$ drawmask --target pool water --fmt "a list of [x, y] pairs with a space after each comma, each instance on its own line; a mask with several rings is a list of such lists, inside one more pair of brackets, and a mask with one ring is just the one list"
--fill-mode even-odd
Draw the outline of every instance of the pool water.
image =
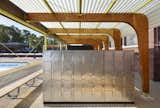
[[0, 62], [0, 72], [3, 71], [16, 68], [22, 66], [26, 65], [28, 63], [24, 62]]

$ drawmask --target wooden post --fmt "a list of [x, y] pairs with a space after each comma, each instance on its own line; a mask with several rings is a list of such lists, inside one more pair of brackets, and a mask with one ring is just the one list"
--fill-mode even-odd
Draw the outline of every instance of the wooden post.
[[146, 16], [141, 16], [143, 15], [134, 17], [134, 27], [137, 33], [138, 41], [139, 52], [140, 56], [141, 69], [142, 75], [141, 73], [142, 77], [142, 86], [143, 90], [145, 93], [149, 93], [150, 89], [149, 88], [149, 45], [148, 30], [148, 21]]
[[122, 44], [121, 39], [121, 35], [120, 31], [115, 29], [113, 33], [113, 37], [112, 35], [115, 45], [115, 50], [122, 50]]
[[44, 42], [43, 51], [47, 50], [47, 36], [44, 36]]

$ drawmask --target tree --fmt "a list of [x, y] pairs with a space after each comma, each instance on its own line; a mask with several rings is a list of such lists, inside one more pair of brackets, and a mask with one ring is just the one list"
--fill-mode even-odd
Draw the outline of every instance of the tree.
[[3, 43], [7, 42], [11, 39], [10, 38], [8, 34], [9, 28], [3, 25], [0, 25], [0, 42]]
[[44, 38], [41, 36], [42, 37], [38, 37], [34, 34], [31, 34], [30, 31], [26, 30], [21, 30], [18, 28], [14, 26], [10, 26], [0, 25], [0, 42], [5, 43], [9, 42], [13, 42], [24, 43], [28, 45], [31, 51], [38, 51], [36, 52], [42, 51], [43, 46], [43, 42]]
[[5, 43], [9, 41], [9, 39], [10, 39], [8, 35], [1, 33], [0, 34], [0, 41], [1, 43]]
[[14, 26], [11, 26], [9, 34], [12, 36], [12, 40], [10, 41], [15, 42], [25, 43], [24, 42], [24, 37], [21, 33], [21, 30], [20, 30]]

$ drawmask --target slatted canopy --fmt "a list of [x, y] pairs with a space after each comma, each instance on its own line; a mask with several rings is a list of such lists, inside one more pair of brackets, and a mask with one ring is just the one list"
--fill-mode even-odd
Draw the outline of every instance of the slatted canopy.
[[[151, 28], [156, 26], [160, 24], [160, 18], [159, 20], [160, 14], [160, 9], [159, 4], [160, 6], [160, 1], [158, 0], [20, 0], [22, 1], [16, 0], [9, 0], [25, 12], [28, 13], [53, 13], [51, 12], [60, 13], [78, 13], [82, 14], [87, 13], [94, 13], [92, 14], [99, 13], [141, 13], [146, 14], [149, 20], [149, 27]], [[117, 28], [121, 30], [122, 34], [122, 36], [134, 36], [135, 34], [134, 30], [128, 24], [122, 23], [114, 23], [116, 22], [111, 23], [101, 22], [102, 23], [96, 22], [92, 23], [84, 22], [76, 22], [72, 23], [62, 22], [62, 24], [61, 25], [58, 21], [53, 23], [54, 22], [43, 22], [42, 20], [41, 24], [48, 28], [96, 28]]]
[[[70, 33], [65, 29], [72, 28], [82, 29], [90, 28], [94, 29], [113, 28], [117, 28], [121, 30], [122, 36], [135, 36], [137, 33], [140, 56], [141, 60], [140, 58], [142, 68], [143, 92], [149, 92], [149, 63], [148, 40], [148, 29], [160, 25], [160, 0], [1, 0], [0, 7], [0, 13], [21, 23], [42, 33], [46, 35], [48, 34], [48, 28], [52, 29], [56, 28], [60, 28], [64, 30], [69, 37]], [[93, 36], [99, 33], [92, 33], [92, 37]], [[84, 35], [81, 33], [76, 33], [79, 35]], [[147, 24], [149, 19], [149, 25]], [[56, 32], [55, 35], [59, 35]]]

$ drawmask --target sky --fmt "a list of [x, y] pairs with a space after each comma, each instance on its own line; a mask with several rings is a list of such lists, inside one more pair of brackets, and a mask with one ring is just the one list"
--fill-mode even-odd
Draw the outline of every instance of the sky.
[[24, 29], [29, 31], [34, 34], [38, 36], [42, 36], [42, 34], [29, 28], [25, 26], [10, 19], [4, 16], [0, 15], [0, 24], [2, 24], [8, 26], [12, 26], [13, 25], [21, 30], [25, 30]]

